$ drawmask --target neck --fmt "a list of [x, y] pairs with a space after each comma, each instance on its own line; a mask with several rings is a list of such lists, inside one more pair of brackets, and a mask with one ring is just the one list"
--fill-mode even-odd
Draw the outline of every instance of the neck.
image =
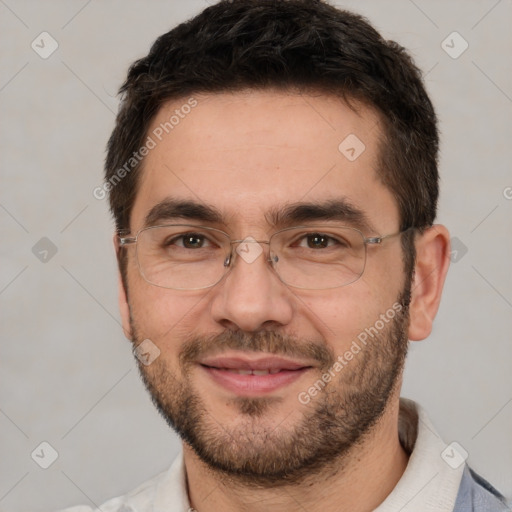
[[266, 512], [270, 509], [276, 512], [284, 512], [299, 508], [314, 512], [329, 512], [348, 510], [352, 512], [364, 512], [373, 510], [384, 501], [396, 485], [406, 468], [408, 458], [399, 441], [398, 432], [398, 419], [399, 405], [398, 398], [391, 399], [385, 412], [376, 425], [367, 436], [339, 461], [337, 472], [331, 466], [324, 474], [314, 473], [310, 478], [299, 485], [280, 486], [275, 488], [256, 488], [237, 482], [235, 478], [227, 478], [204, 464], [186, 443], [183, 448], [189, 497], [192, 508], [198, 512], [237, 512], [241, 510], [249, 512]]

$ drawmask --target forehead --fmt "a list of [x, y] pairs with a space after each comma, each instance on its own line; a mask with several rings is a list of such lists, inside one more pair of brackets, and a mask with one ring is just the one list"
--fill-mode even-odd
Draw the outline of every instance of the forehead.
[[140, 229], [150, 209], [169, 197], [188, 200], [213, 206], [220, 211], [225, 221], [238, 226], [261, 225], [268, 219], [268, 213], [291, 203], [323, 201], [342, 199], [359, 209], [385, 227], [398, 225], [398, 212], [391, 194], [381, 183], [377, 174], [379, 141], [381, 137], [379, 118], [373, 110], [355, 102], [352, 109], [337, 97], [322, 95], [305, 95], [266, 90], [200, 95], [166, 103], [155, 116], [147, 134], [155, 144], [143, 161], [138, 191], [131, 218], [132, 229]]

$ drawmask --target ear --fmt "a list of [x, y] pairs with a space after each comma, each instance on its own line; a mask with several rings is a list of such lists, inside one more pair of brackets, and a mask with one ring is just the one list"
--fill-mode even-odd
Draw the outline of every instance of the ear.
[[118, 235], [114, 233], [113, 239], [116, 255], [118, 266], [118, 300], [123, 330], [125, 337], [131, 341], [132, 337], [130, 318], [130, 313], [126, 290], [123, 281], [120, 269], [121, 248]]
[[450, 261], [450, 236], [448, 231], [443, 225], [435, 225], [423, 232], [416, 242], [416, 254], [415, 271], [411, 291], [409, 339], [413, 341], [420, 341], [429, 336], [432, 330], [433, 321], [437, 313], [441, 298], [443, 288]]

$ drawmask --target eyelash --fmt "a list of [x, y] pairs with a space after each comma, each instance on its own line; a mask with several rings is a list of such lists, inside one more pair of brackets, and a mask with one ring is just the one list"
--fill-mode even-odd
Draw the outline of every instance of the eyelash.
[[[348, 246], [346, 242], [333, 237], [326, 233], [311, 231], [313, 232], [307, 232], [300, 235], [295, 238], [290, 245], [296, 245], [301, 247], [300, 243], [307, 242], [308, 237], [318, 237], [327, 239], [327, 247], [332, 247], [333, 245]], [[206, 235], [195, 232], [188, 232], [176, 236], [164, 242], [162, 246], [167, 247], [171, 245], [175, 245], [186, 249], [184, 241], [188, 238], [196, 238], [201, 239], [202, 243], [207, 242], [211, 244], [215, 243]], [[175, 243], [181, 239], [181, 244]], [[200, 248], [204, 248], [202, 244]], [[334, 241], [334, 244], [330, 243]]]

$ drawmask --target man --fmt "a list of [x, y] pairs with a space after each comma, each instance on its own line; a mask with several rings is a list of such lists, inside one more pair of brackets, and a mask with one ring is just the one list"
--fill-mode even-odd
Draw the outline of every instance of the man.
[[[335, 8], [319, 0], [233, 0], [218, 3], [156, 40], [148, 56], [134, 63], [122, 88], [123, 100], [108, 147], [105, 184], [117, 229], [115, 241], [120, 271], [120, 307], [125, 333], [132, 341], [142, 377], [158, 410], [183, 441], [183, 451], [169, 469], [130, 493], [101, 505], [101, 511], [346, 511], [508, 511], [503, 497], [465, 464], [448, 464], [442, 454], [446, 449], [420, 406], [399, 396], [408, 342], [427, 338], [438, 308], [449, 261], [449, 234], [444, 226], [434, 225], [438, 193], [436, 116], [417, 69], [401, 46], [385, 40], [361, 17]], [[447, 457], [460, 456], [452, 446]]]

